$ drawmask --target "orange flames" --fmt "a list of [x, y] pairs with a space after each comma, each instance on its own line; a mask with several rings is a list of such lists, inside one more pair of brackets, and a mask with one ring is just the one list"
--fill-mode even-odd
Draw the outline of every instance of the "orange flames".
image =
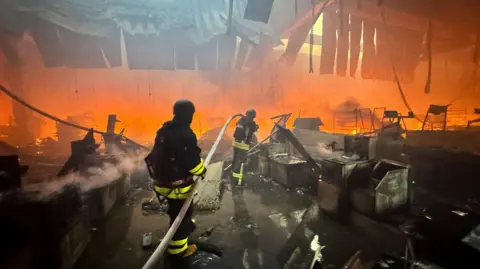
[[[248, 109], [253, 108], [257, 110], [257, 122], [260, 127], [259, 134], [260, 138], [267, 136], [273, 127], [272, 116], [291, 112], [290, 126], [296, 117], [320, 117], [324, 123], [323, 130], [356, 134], [363, 131], [354, 127], [347, 130], [336, 129], [333, 111], [337, 105], [352, 97], [364, 108], [384, 107], [406, 114], [407, 110], [401, 99], [396, 85], [391, 82], [382, 82], [325, 75], [310, 74], [294, 69], [284, 70], [280, 67], [264, 71], [223, 73], [219, 72], [177, 71], [132, 71], [122, 68], [99, 70], [75, 70], [63, 68], [45, 69], [38, 59], [33, 59], [33, 63], [23, 67], [25, 95], [25, 99], [33, 105], [54, 115], [65, 118], [70, 115], [79, 115], [89, 112], [93, 115], [93, 127], [99, 130], [105, 130], [108, 114], [116, 114], [121, 122], [117, 124], [117, 133], [125, 127], [125, 135], [142, 143], [151, 143], [156, 131], [162, 123], [172, 117], [172, 105], [178, 99], [187, 98], [193, 101], [198, 109], [191, 127], [198, 135], [212, 128], [220, 127], [231, 114], [243, 113]], [[460, 88], [460, 81], [440, 75], [433, 76], [432, 93], [428, 95], [423, 94], [425, 69], [421, 64], [417, 70], [417, 80], [411, 85], [404, 85], [407, 97], [414, 110], [422, 118], [429, 104], [449, 104], [458, 96], [458, 92], [450, 90]], [[8, 124], [12, 111], [10, 101], [6, 96], [0, 94], [0, 125]], [[479, 106], [480, 99], [473, 95], [464, 95], [463, 99], [457, 100], [454, 105], [471, 112], [475, 106]], [[43, 123], [39, 137], [53, 136], [56, 131], [54, 123], [42, 117]], [[415, 120], [406, 120], [409, 129], [418, 129], [422, 125]], [[300, 57], [296, 64], [303, 67], [307, 66], [304, 59]], [[444, 71], [433, 69], [434, 73]]]

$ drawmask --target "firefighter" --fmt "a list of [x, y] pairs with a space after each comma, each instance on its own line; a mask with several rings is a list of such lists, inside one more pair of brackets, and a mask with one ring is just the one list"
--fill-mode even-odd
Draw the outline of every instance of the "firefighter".
[[244, 116], [237, 122], [236, 127], [234, 134], [234, 141], [233, 143], [234, 151], [232, 167], [232, 180], [234, 185], [240, 186], [244, 185], [243, 177], [244, 169], [244, 163], [247, 157], [248, 150], [250, 149], [250, 144], [252, 140], [253, 134], [258, 130], [258, 126], [254, 120], [256, 116], [256, 111], [252, 109], [247, 111], [245, 116]]
[[[173, 110], [174, 115], [173, 120], [165, 122], [157, 132], [154, 146], [150, 155], [145, 159], [150, 173], [154, 181], [154, 191], [160, 199], [167, 199], [168, 203], [168, 214], [170, 218], [170, 224], [171, 226], [179, 213], [185, 201], [191, 193], [192, 186], [194, 182], [193, 176], [198, 176], [203, 179], [207, 171], [200, 156], [201, 150], [197, 144], [197, 138], [190, 127], [195, 110], [193, 103], [187, 100], [180, 100], [175, 103]], [[189, 208], [177, 231], [170, 242], [167, 250], [169, 261], [178, 261], [190, 256], [196, 252], [197, 248], [195, 244], [189, 244], [188, 237], [195, 229], [194, 221], [192, 218], [192, 209]], [[178, 267], [178, 264], [172, 267]]]

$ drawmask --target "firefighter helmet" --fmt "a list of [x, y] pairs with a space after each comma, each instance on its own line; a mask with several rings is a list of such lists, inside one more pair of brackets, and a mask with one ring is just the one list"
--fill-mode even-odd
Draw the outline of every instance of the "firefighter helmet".
[[176, 116], [186, 116], [193, 115], [195, 111], [195, 109], [194, 105], [191, 101], [184, 99], [180, 100], [178, 100], [174, 105], [173, 110], [173, 114]]
[[256, 115], [256, 111], [253, 109], [251, 109], [246, 112], [246, 117], [250, 119], [255, 119]]

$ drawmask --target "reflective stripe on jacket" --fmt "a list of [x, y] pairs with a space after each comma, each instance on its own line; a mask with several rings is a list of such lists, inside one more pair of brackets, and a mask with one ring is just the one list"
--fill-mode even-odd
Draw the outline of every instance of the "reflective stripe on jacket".
[[162, 187], [155, 185], [154, 188], [155, 192], [164, 197], [171, 199], [186, 199], [189, 197], [191, 189], [192, 189], [192, 185], [186, 186], [187, 187], [175, 188], [170, 188]]
[[243, 142], [234, 141], [233, 143], [233, 147], [244, 150], [247, 150], [247, 152], [250, 148], [250, 146], [242, 141]]

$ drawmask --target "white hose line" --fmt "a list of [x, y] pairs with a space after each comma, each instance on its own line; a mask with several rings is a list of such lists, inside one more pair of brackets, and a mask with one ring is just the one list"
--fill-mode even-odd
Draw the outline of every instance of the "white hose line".
[[[157, 262], [159, 261], [168, 245], [169, 242], [172, 238], [176, 232], [193, 200], [195, 194], [198, 186], [197, 182], [199, 179], [199, 177], [195, 177], [195, 182], [192, 187], [190, 195], [182, 207], [178, 215], [161, 242], [154, 252], [142, 268], [143, 269], [153, 269]], [[244, 116], [241, 114], [237, 114], [230, 117], [225, 124], [221, 130], [216, 140], [204, 161], [204, 164], [206, 167], [209, 163], [220, 141], [224, 134], [227, 127], [232, 120], [237, 117]]]

